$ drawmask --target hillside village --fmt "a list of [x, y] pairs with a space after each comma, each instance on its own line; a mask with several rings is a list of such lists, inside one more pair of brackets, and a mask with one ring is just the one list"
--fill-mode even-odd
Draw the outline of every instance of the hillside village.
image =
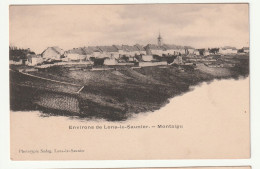
[[96, 46], [92, 46], [75, 48], [65, 51], [58, 47], [48, 47], [41, 54], [37, 54], [29, 49], [19, 49], [15, 47], [10, 47], [10, 60], [11, 110], [36, 110], [40, 109], [46, 112], [65, 113], [85, 117], [104, 118], [110, 120], [125, 120], [134, 113], [153, 111], [159, 109], [164, 105], [168, 103], [168, 99], [181, 94], [190, 90], [190, 86], [196, 85], [202, 82], [208, 82], [214, 79], [224, 79], [245, 77], [249, 75], [249, 48], [245, 47], [241, 49], [237, 49], [233, 47], [198, 49], [188, 46], [171, 45], [162, 43], [162, 37], [159, 35], [157, 39], [157, 44], [149, 44], [145, 46], [137, 44], [132, 46], [128, 45]]
[[[222, 56], [231, 55], [248, 54], [249, 52], [249, 47], [244, 47], [241, 49], [237, 49], [234, 47], [227, 46], [219, 48], [210, 48], [196, 49], [190, 46], [182, 46], [170, 44], [163, 44], [160, 33], [157, 39], [157, 44], [148, 44], [145, 46], [137, 44], [132, 46], [128, 45], [97, 46], [92, 46], [75, 48], [65, 51], [57, 46], [49, 47], [40, 54], [37, 54], [29, 49], [20, 49], [16, 47], [9, 47], [10, 55], [10, 64], [19, 65], [37, 66], [39, 68], [49, 67], [53, 65], [80, 64], [86, 64], [95, 66], [128, 65], [143, 67], [148, 66], [153, 66], [175, 64], [181, 65], [184, 64], [190, 64], [203, 63], [208, 66], [215, 67], [223, 67], [225, 64], [216, 61]], [[224, 66], [232, 66], [233, 64], [226, 65]]]

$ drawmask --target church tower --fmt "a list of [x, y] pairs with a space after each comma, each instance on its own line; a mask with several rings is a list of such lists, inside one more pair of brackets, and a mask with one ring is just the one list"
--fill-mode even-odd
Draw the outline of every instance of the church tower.
[[159, 32], [159, 35], [157, 39], [158, 43], [158, 46], [161, 46], [162, 44], [162, 38]]

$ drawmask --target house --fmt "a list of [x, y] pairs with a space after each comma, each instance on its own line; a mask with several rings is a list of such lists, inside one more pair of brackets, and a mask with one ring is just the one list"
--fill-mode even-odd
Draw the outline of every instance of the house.
[[225, 54], [236, 54], [238, 52], [236, 48], [234, 47], [227, 46], [223, 47], [219, 49], [219, 53], [224, 55]]
[[160, 46], [153, 44], [149, 44], [144, 47], [146, 51], [146, 54], [149, 55], [155, 55], [162, 56], [163, 54], [163, 49], [165, 49], [161, 46]]
[[120, 45], [122, 46], [116, 45], [112, 45], [118, 50], [119, 56], [120, 59], [123, 56], [130, 57], [128, 58], [133, 58], [138, 55], [145, 55], [146, 53], [146, 51], [143, 46], [142, 46], [138, 44], [137, 44], [133, 46], [127, 45]]
[[197, 49], [194, 50], [194, 55], [199, 56], [200, 54], [199, 50]]
[[142, 45], [136, 44], [137, 45], [133, 45], [138, 49], [140, 55], [145, 55], [146, 53], [146, 51]]
[[115, 47], [118, 52], [118, 58], [119, 58], [124, 55], [124, 51], [122, 46], [118, 45], [111, 45], [114, 47], [114, 49]]
[[104, 63], [102, 64], [107, 65], [117, 65], [118, 63], [115, 58], [105, 58]]
[[168, 44], [163, 44], [165, 45], [162, 45], [163, 50], [163, 54], [168, 55], [179, 55], [180, 51], [177, 45], [171, 44], [172, 45]]
[[174, 59], [173, 63], [178, 64], [182, 64], [183, 63], [182, 58], [183, 57], [179, 55]]
[[91, 58], [93, 54], [96, 50], [99, 51], [94, 47], [82, 47], [82, 51], [83, 50], [86, 57], [86, 60], [90, 60], [90, 56]]
[[249, 47], [243, 47], [242, 49], [244, 53], [249, 53]]
[[189, 46], [184, 46], [185, 54], [185, 55], [194, 54], [194, 50], [195, 50], [193, 47]]
[[179, 54], [184, 55], [186, 54], [186, 51], [184, 47], [182, 46], [177, 46], [177, 47]]
[[87, 56], [87, 59], [90, 60], [93, 58], [103, 58], [101, 51], [98, 47], [94, 46], [87, 46], [89, 47], [84, 47], [83, 49], [85, 52]]
[[41, 55], [30, 54], [29, 56], [28, 54], [28, 65], [31, 66], [35, 66], [39, 64], [43, 63], [43, 59]]
[[156, 60], [156, 55], [141, 55], [141, 60], [139, 60], [138, 65], [141, 67], [154, 66], [167, 65], [167, 61], [161, 61], [157, 59]]
[[210, 54], [209, 50], [207, 49], [206, 48], [203, 54], [205, 56], [209, 56]]
[[115, 58], [119, 58], [119, 54], [118, 49], [114, 46], [97, 46], [97, 48], [100, 53], [98, 57], [103, 58], [101, 57]]
[[65, 54], [66, 58], [64, 58], [68, 61], [86, 61], [87, 55], [86, 51], [82, 48], [73, 48], [73, 49], [66, 51]]
[[137, 55], [140, 55], [139, 49], [135, 46], [123, 45], [122, 44], [123, 55], [127, 56], [128, 57], [133, 57]]
[[52, 47], [49, 47], [42, 52], [42, 54], [41, 54], [43, 59], [46, 60], [50, 60], [48, 59], [55, 60], [61, 60], [61, 58], [64, 54], [64, 51], [60, 48], [56, 46]]

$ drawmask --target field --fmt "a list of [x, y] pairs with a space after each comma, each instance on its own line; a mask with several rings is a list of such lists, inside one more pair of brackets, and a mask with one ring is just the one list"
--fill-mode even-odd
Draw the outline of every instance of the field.
[[[135, 69], [125, 66], [118, 66], [108, 70], [99, 70], [93, 71], [85, 66], [82, 66], [72, 70], [71, 67], [62, 65], [58, 66], [54, 66], [43, 70], [45, 71], [30, 72], [31, 75], [39, 76], [45, 78], [51, 79], [74, 84], [78, 86], [84, 86], [83, 90], [80, 93], [82, 115], [93, 118], [104, 118], [108, 120], [125, 120], [135, 113], [154, 111], [159, 109], [168, 103], [169, 99], [177, 95], [181, 95], [185, 92], [189, 91], [191, 86], [197, 85], [202, 82], [209, 82], [216, 78], [218, 79], [239, 78], [248, 76], [249, 72], [249, 59], [244, 59], [234, 58], [238, 64], [234, 67], [226, 68], [209, 68], [204, 65], [198, 66], [198, 70], [191, 66], [182, 66], [174, 65], [162, 66], [144, 67]], [[71, 90], [65, 84], [58, 87], [64, 89], [62, 91]], [[49, 83], [47, 87], [53, 87], [54, 83]]]

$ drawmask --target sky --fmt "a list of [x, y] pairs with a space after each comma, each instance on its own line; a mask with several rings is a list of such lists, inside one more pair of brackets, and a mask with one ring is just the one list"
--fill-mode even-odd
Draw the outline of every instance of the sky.
[[138, 43], [142, 45], [151, 44], [156, 44], [159, 31], [163, 39], [163, 43], [167, 44], [188, 45], [197, 48], [232, 46], [239, 48], [245, 46], [249, 46], [249, 13], [248, 4], [146, 4], [144, 5], [42, 5], [20, 6], [10, 6], [9, 11], [9, 29], [10, 45], [22, 48], [29, 48], [37, 53], [41, 53], [46, 48], [52, 46], [58, 46], [65, 50], [78, 47], [103, 45], [124, 44], [133, 45]]

